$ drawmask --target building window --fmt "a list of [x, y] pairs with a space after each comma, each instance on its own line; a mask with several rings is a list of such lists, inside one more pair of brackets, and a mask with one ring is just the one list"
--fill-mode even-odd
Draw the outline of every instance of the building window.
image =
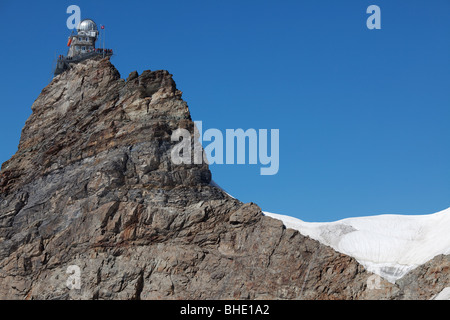
[[85, 45], [84, 47], [83, 45], [81, 48], [82, 51], [85, 51], [86, 49]]

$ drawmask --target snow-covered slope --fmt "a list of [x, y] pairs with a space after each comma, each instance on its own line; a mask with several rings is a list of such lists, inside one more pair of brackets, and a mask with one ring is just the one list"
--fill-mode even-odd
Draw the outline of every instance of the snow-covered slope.
[[327, 223], [309, 223], [292, 217], [265, 212], [265, 215], [281, 220], [289, 228], [296, 229], [302, 234], [331, 247], [337, 251], [353, 257], [370, 271], [381, 276], [390, 282], [394, 282], [416, 267], [430, 260], [440, 254], [450, 254], [450, 208], [434, 214], [417, 216], [397, 215], [384, 215], [344, 219], [339, 221]]
[[433, 297], [432, 296], [432, 300], [450, 300], [450, 287], [446, 287], [437, 295]]

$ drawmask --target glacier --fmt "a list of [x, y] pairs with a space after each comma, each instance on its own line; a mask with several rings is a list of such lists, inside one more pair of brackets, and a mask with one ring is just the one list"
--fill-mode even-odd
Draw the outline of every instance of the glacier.
[[302, 235], [307, 236], [342, 253], [353, 257], [369, 271], [382, 277], [392, 283], [401, 278], [408, 272], [441, 254], [450, 254], [450, 207], [437, 213], [426, 215], [396, 215], [392, 214], [349, 218], [333, 222], [323, 222], [317, 223], [305, 222], [294, 217], [262, 211], [265, 215], [282, 221], [286, 227], [298, 230]]

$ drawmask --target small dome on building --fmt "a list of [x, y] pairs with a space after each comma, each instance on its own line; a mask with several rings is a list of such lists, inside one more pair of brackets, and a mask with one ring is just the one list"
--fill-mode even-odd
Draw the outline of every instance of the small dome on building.
[[94, 31], [98, 31], [98, 29], [96, 24], [93, 20], [89, 19], [84, 19], [86, 20], [82, 20], [77, 27], [77, 30], [78, 32], [82, 31], [87, 32]]

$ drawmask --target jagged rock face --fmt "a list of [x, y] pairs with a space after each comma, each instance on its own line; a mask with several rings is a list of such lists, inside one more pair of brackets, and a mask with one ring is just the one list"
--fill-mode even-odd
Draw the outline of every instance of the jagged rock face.
[[416, 300], [419, 299], [431, 299], [447, 287], [450, 287], [450, 255], [439, 255], [426, 263], [413, 270], [395, 283], [404, 290], [399, 291], [397, 295], [391, 298], [400, 299]]
[[[404, 287], [381, 280], [382, 289], [371, 290], [367, 285], [370, 275], [353, 259], [283, 226], [281, 222], [262, 215], [260, 208], [254, 204], [243, 204], [210, 184], [211, 176], [208, 165], [174, 165], [169, 157], [172, 148], [171, 133], [178, 128], [188, 128], [193, 134], [193, 127], [188, 108], [168, 71], [133, 73], [124, 81], [108, 59], [87, 61], [56, 77], [42, 92], [32, 107], [33, 112], [24, 127], [17, 153], [2, 166], [0, 180], [0, 298], [5, 299], [345, 299], [409, 298]], [[81, 289], [67, 287], [67, 268], [74, 265], [80, 268]]]

